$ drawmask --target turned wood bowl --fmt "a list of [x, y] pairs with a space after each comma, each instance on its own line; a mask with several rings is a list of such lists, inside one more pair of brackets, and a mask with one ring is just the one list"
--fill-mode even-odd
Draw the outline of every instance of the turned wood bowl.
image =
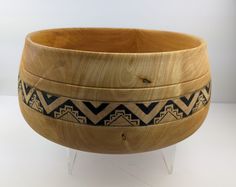
[[97, 28], [68, 28], [45, 30], [31, 33], [27, 35], [20, 66], [18, 85], [19, 101], [21, 111], [26, 121], [37, 133], [54, 142], [72, 148], [85, 151], [101, 153], [135, 153], [159, 149], [176, 143], [188, 137], [198, 129], [206, 117], [209, 107], [211, 90], [210, 75], [206, 43], [201, 39], [190, 35], [172, 32], [137, 29]]

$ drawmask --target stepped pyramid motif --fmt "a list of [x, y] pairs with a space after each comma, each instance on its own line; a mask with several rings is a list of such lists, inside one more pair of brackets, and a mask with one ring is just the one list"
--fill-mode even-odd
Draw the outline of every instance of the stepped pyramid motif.
[[210, 101], [211, 87], [210, 83], [209, 83], [201, 89], [177, 98], [155, 101], [131, 103], [132, 102], [124, 102], [120, 103], [116, 102], [84, 101], [69, 98], [62, 96], [57, 96], [38, 89], [19, 79], [18, 82], [18, 88], [19, 98], [29, 107], [45, 115], [55, 119], [87, 125], [104, 126], [138, 126], [157, 125], [172, 121], [178, 120], [187, 117], [200, 110]]

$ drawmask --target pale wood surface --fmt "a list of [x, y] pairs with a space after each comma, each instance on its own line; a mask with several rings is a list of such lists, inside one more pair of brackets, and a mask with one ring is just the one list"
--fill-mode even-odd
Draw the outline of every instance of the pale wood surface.
[[20, 100], [19, 101], [21, 110], [25, 119], [35, 131], [51, 141], [76, 149], [92, 152], [116, 154], [133, 153], [149, 151], [162, 148], [176, 143], [186, 138], [196, 131], [200, 127], [208, 112], [209, 104], [198, 112], [190, 117], [160, 125], [155, 125], [139, 127], [115, 127], [93, 126], [86, 125], [69, 122], [65, 122], [60, 120], [56, 120], [42, 115], [34, 110], [28, 107]]
[[[19, 101], [22, 112], [26, 120], [33, 129], [48, 139], [66, 146], [87, 151], [107, 153], [128, 153], [141, 152], [161, 148], [175, 143], [191, 135], [201, 124], [205, 118], [209, 107], [210, 93], [210, 87], [198, 93], [203, 88], [210, 82], [210, 73], [206, 45], [204, 41], [193, 36], [170, 32], [135, 29], [57, 29], [32, 33], [27, 36], [19, 73], [19, 79], [31, 87], [23, 88], [24, 94], [19, 93]], [[123, 110], [123, 116], [127, 121], [116, 120], [109, 126], [91, 126], [87, 120], [78, 111], [74, 111], [74, 104], [89, 118], [95, 120], [101, 118], [101, 113], [116, 105], [129, 107], [129, 111]], [[54, 114], [48, 111], [54, 111], [53, 104], [44, 103], [44, 91], [49, 102], [50, 97], [57, 98], [57, 102], [66, 98], [72, 104], [60, 106]], [[92, 104], [94, 109], [103, 103], [109, 103], [108, 107], [99, 114], [93, 114], [85, 107], [78, 104], [76, 100]], [[152, 102], [163, 103], [164, 109], [155, 109], [151, 112], [142, 113], [136, 105], [141, 104], [146, 109], [150, 110], [145, 102]], [[161, 112], [164, 117], [169, 113], [173, 116], [163, 120], [161, 125], [146, 123], [154, 117], [155, 112]], [[133, 114], [145, 121], [146, 126], [132, 126]], [[65, 115], [61, 112], [71, 113], [69, 117], [63, 117], [65, 121], [55, 118], [56, 114]], [[108, 118], [114, 118], [114, 113], [108, 114]], [[71, 116], [79, 120], [74, 123]], [[189, 115], [185, 116], [186, 110]], [[48, 105], [46, 109], [43, 105]], [[25, 98], [27, 101], [22, 102]]]
[[78, 159], [75, 166], [73, 176], [67, 175], [67, 147], [57, 145], [41, 137], [29, 127], [22, 117], [18, 105], [17, 98], [13, 96], [0, 96], [0, 116], [1, 120], [0, 131], [0, 143], [1, 151], [0, 168], [1, 178], [0, 183], [2, 187], [25, 187], [27, 182], [27, 186], [60, 187], [70, 186], [71, 187], [85, 186], [106, 187], [149, 187], [143, 181], [154, 187], [172, 187], [177, 185], [183, 187], [232, 187], [236, 186], [235, 176], [236, 156], [236, 138], [235, 134], [236, 130], [236, 104], [228, 103], [230, 104], [211, 103], [210, 109], [207, 118], [199, 130], [190, 137], [183, 141], [177, 144], [177, 150], [174, 171], [173, 175], [168, 176], [160, 153], [162, 150], [130, 155], [114, 155], [96, 154], [79, 151]]
[[146, 88], [108, 88], [92, 87], [73, 85], [47, 80], [31, 74], [24, 69], [22, 63], [20, 70], [21, 75], [22, 79], [31, 85], [35, 86], [41, 90], [46, 90], [50, 93], [52, 93], [67, 97], [86, 100], [96, 101], [148, 101], [164, 99], [177, 97], [185, 94], [186, 93], [190, 93], [196, 90], [200, 89], [210, 81], [211, 76], [209, 72], [201, 77], [188, 82], [181, 83], [165, 86], [161, 86]]
[[[111, 88], [132, 88], [139, 87], [143, 88], [170, 85], [184, 82], [191, 81], [204, 75], [209, 71], [207, 53], [205, 43], [199, 39], [199, 45], [196, 47], [196, 38], [189, 38], [190, 36], [181, 35], [173, 33], [169, 33], [170, 39], [166, 40], [158, 37], [163, 35], [156, 30], [156, 37], [154, 34], [151, 38], [145, 39], [146, 43], [160, 47], [166, 42], [171, 46], [174, 45], [180, 46], [181, 51], [173, 52], [169, 51], [165, 52], [161, 52], [143, 53], [135, 52], [137, 53], [110, 53], [77, 51], [65, 50], [54, 48], [50, 48], [40, 45], [33, 43], [34, 35], [44, 38], [45, 36], [40, 33], [35, 33], [28, 36], [26, 40], [25, 48], [22, 59], [26, 70], [32, 74], [42, 78], [59, 82], [70, 84], [90, 87]], [[120, 46], [118, 38], [111, 41], [109, 37], [104, 43], [105, 47]], [[195, 48], [185, 49], [185, 45], [190, 43]], [[151, 43], [153, 38], [158, 38], [155, 44]], [[93, 42], [88, 41], [87, 45], [94, 46]], [[69, 40], [69, 44], [75, 45], [73, 40]], [[149, 34], [149, 32], [144, 30], [142, 35]], [[59, 30], [52, 41], [56, 40]], [[122, 48], [125, 48], [125, 44], [122, 42]], [[126, 32], [126, 30], [118, 31], [116, 32]], [[76, 43], [79, 48], [81, 43]], [[109, 35], [110, 31], [108, 30], [106, 34]], [[60, 40], [61, 44], [65, 40]], [[67, 38], [64, 42], [68, 43]], [[57, 46], [57, 43], [51, 43]], [[100, 37], [99, 33], [96, 37]]]

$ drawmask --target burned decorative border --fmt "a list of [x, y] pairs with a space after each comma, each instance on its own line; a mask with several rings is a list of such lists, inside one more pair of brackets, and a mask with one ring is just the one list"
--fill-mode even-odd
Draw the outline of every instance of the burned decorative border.
[[52, 118], [81, 124], [99, 126], [136, 126], [159, 125], [168, 122], [177, 120], [188, 117], [202, 108], [210, 101], [211, 89], [211, 84], [210, 82], [199, 90], [176, 98], [145, 102], [124, 102], [120, 103], [116, 102], [108, 102], [90, 101], [71, 99], [67, 97], [54, 95], [38, 89], [19, 79], [18, 84], [18, 93], [23, 102], [29, 107], [43, 114]]

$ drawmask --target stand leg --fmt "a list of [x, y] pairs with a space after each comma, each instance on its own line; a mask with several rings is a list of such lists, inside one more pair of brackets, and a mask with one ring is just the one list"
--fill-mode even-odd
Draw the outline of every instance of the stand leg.
[[72, 175], [74, 166], [75, 164], [76, 159], [77, 155], [77, 150], [76, 150], [69, 148], [68, 153], [68, 172], [71, 176]]
[[[167, 147], [160, 150], [161, 152], [162, 158], [165, 164], [166, 168], [168, 172], [168, 174], [172, 174], [173, 172], [175, 157], [176, 149], [176, 145], [172, 145], [172, 146]], [[68, 172], [71, 176], [73, 172], [73, 171], [77, 156], [77, 150], [71, 149], [69, 147], [68, 152]]]
[[175, 157], [176, 149], [176, 145], [174, 145], [161, 149], [161, 151], [162, 157], [168, 172], [168, 174], [172, 174], [173, 172]]

